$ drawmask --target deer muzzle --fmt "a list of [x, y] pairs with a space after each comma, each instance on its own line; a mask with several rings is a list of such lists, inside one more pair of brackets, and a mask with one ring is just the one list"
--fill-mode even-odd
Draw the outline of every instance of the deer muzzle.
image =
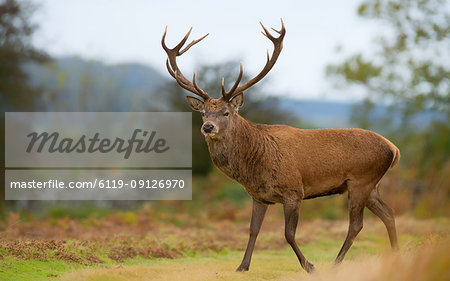
[[204, 135], [213, 135], [217, 134], [218, 130], [217, 126], [212, 122], [208, 121], [204, 123], [201, 130]]

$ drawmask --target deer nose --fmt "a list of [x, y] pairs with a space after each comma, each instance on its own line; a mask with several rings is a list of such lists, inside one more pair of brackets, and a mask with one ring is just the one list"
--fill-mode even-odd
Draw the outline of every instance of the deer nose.
[[214, 125], [210, 124], [206, 124], [204, 125], [203, 126], [203, 131], [206, 133], [211, 133], [213, 130], [214, 129]]

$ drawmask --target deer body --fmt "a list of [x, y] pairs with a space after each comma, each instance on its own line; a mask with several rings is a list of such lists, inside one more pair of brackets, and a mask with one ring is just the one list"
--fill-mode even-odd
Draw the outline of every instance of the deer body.
[[[244, 186], [253, 199], [265, 204], [284, 203], [290, 201], [295, 201], [346, 192], [348, 183], [354, 180], [378, 181], [385, 173], [393, 163], [394, 157], [398, 155], [398, 150], [393, 144], [383, 137], [370, 131], [359, 129], [299, 129], [283, 125], [269, 125], [255, 124], [239, 116], [239, 124], [222, 140], [213, 139], [207, 136], [206, 140], [213, 163], [224, 173]], [[375, 172], [367, 175], [368, 170]]]
[[182, 50], [191, 30], [174, 49], [169, 49], [164, 42], [167, 30], [162, 37], [162, 45], [168, 56], [166, 63], [168, 71], [181, 87], [202, 98], [202, 100], [191, 96], [186, 97], [193, 110], [201, 112], [204, 123], [201, 130], [205, 137], [212, 161], [227, 176], [243, 185], [253, 200], [253, 206], [249, 240], [245, 254], [238, 271], [248, 270], [255, 242], [269, 204], [283, 203], [285, 218], [285, 238], [296, 254], [301, 265], [307, 272], [312, 272], [315, 268], [303, 255], [295, 240], [300, 203], [306, 199], [348, 192], [349, 224], [347, 236], [335, 262], [340, 263], [363, 226], [363, 211], [366, 207], [382, 220], [386, 227], [392, 248], [397, 250], [398, 246], [393, 210], [381, 198], [378, 192], [378, 183], [385, 173], [399, 161], [400, 155], [398, 148], [385, 138], [373, 132], [360, 129], [299, 129], [283, 125], [272, 125], [256, 124], [241, 117], [237, 112], [243, 103], [243, 92], [263, 78], [274, 65], [281, 51], [283, 39], [286, 31], [283, 23], [280, 31], [274, 30], [281, 36], [273, 37], [263, 25], [263, 34], [275, 44], [272, 56], [267, 55], [267, 63], [257, 76], [240, 86], [243, 70], [241, 63], [239, 76], [230, 91], [226, 92], [222, 81], [222, 98], [214, 99], [196, 85], [194, 74], [192, 82], [184, 77], [177, 65], [176, 58], [205, 37], [193, 41]]

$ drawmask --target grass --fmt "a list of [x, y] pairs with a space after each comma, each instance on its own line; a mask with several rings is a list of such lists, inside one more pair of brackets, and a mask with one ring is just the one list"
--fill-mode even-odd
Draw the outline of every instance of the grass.
[[[99, 268], [73, 272], [65, 276], [62, 280], [89, 280], [93, 281], [112, 280], [181, 280], [233, 280], [320, 280], [416, 280], [449, 280], [450, 275], [449, 240], [443, 241], [433, 241], [429, 239], [421, 244], [410, 245], [398, 253], [392, 253], [388, 251], [381, 251], [368, 243], [351, 250], [349, 255], [342, 265], [333, 268], [332, 263], [335, 253], [331, 253], [330, 249], [323, 249], [322, 244], [316, 245], [306, 245], [302, 247], [306, 256], [316, 263], [316, 273], [309, 275], [301, 269], [295, 256], [291, 250], [286, 248], [280, 251], [266, 250], [255, 252], [249, 272], [234, 272], [242, 256], [242, 252], [233, 251], [223, 255], [215, 254], [171, 260], [160, 260], [155, 262], [141, 261], [131, 262], [123, 266]], [[326, 244], [338, 249], [340, 243], [328, 241]], [[369, 254], [373, 251], [377, 254]]]
[[202, 255], [174, 260], [162, 260], [157, 262], [151, 263], [146, 262], [141, 264], [127, 265], [122, 267], [110, 268], [99, 268], [71, 273], [65, 277], [65, 280], [141, 280], [145, 278], [153, 280], [194, 280], [235, 280], [243, 278], [242, 280], [271, 280], [283, 275], [288, 276], [299, 272], [300, 268], [294, 254], [286, 249], [281, 251], [260, 251], [256, 252], [253, 259], [251, 272], [243, 273], [236, 273], [235, 271], [242, 256], [242, 252], [233, 251], [223, 255], [218, 254], [208, 255]]
[[[141, 280], [145, 279], [158, 280], [178, 280], [182, 275], [184, 280], [263, 280], [293, 280], [302, 276], [310, 278], [301, 268], [294, 253], [288, 246], [275, 250], [256, 250], [253, 256], [250, 272], [238, 273], [234, 272], [242, 259], [243, 251], [223, 249], [219, 251], [210, 251], [202, 252], [198, 251], [182, 253], [180, 258], [172, 259], [167, 258], [149, 259], [138, 256], [119, 262], [105, 256], [99, 255], [103, 263], [84, 264], [50, 257], [47, 261], [37, 260], [33, 258], [23, 259], [11, 256], [6, 253], [0, 261], [0, 280], [67, 280]], [[356, 266], [355, 261], [367, 263], [378, 263], [379, 255], [389, 256], [390, 251], [387, 238], [363, 233], [350, 250], [346, 258], [343, 268], [347, 271], [348, 264]], [[307, 243], [300, 246], [306, 257], [315, 264], [317, 270], [323, 274], [328, 271], [344, 239], [332, 239], [323, 237], [319, 240]], [[434, 236], [424, 237], [408, 235], [400, 235], [400, 242], [403, 249], [407, 250], [418, 247], [430, 240], [440, 240]]]
[[63, 260], [54, 259], [46, 261], [32, 259], [24, 260], [15, 258], [11, 256], [7, 256], [2, 259], [0, 263], [0, 280], [43, 280], [56, 279], [72, 271], [79, 269], [84, 269], [87, 267], [74, 263], [68, 263]]
[[[0, 271], [0, 280], [140, 280], [144, 279], [161, 280], [179, 280], [180, 276], [186, 280], [269, 280], [273, 279], [290, 280], [326, 275], [345, 238], [348, 224], [347, 220], [300, 220], [297, 239], [304, 254], [318, 269], [318, 275], [307, 275], [301, 268], [294, 253], [287, 245], [284, 239], [284, 223], [282, 213], [276, 208], [269, 209], [256, 245], [250, 272], [234, 273], [242, 258], [248, 237], [249, 210], [229, 209], [234, 212], [230, 218], [228, 208], [222, 213], [207, 212], [211, 217], [194, 217], [184, 213], [156, 213], [150, 207], [134, 212], [120, 212], [80, 219], [65, 217], [22, 221], [19, 214], [11, 213], [4, 221], [0, 221]], [[397, 217], [397, 225], [402, 253], [398, 259], [409, 266], [416, 261], [402, 258], [424, 252], [421, 245], [428, 244], [434, 249], [441, 239], [449, 242], [450, 225], [448, 219], [429, 220], [417, 220], [410, 217]], [[380, 268], [380, 257], [393, 261], [385, 227], [378, 219], [369, 217], [365, 221], [364, 228], [347, 255], [342, 270], [354, 264], [355, 270], [362, 266], [359, 262], [370, 264], [375, 268]], [[449, 250], [441, 255], [445, 261], [449, 259], [450, 248], [440, 247]], [[444, 263], [437, 271], [449, 269]], [[328, 277], [320, 280], [333, 279]]]

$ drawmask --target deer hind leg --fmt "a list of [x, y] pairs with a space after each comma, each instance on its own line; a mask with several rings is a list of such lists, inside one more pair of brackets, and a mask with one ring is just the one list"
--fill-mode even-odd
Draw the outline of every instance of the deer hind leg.
[[250, 234], [248, 243], [244, 257], [240, 265], [236, 271], [248, 271], [250, 264], [251, 258], [255, 243], [263, 221], [268, 205], [253, 200], [252, 216], [250, 226]]
[[387, 230], [389, 237], [391, 246], [394, 251], [399, 249], [396, 230], [395, 223], [394, 212], [381, 198], [379, 194], [378, 189], [372, 191], [370, 195], [366, 204], [367, 208], [382, 220]]
[[295, 235], [298, 222], [299, 212], [299, 203], [284, 203], [285, 227], [285, 236], [286, 240], [292, 248], [297, 256], [300, 263], [303, 269], [310, 273], [314, 272], [314, 265], [309, 262], [304, 256], [300, 250], [295, 240]]
[[339, 252], [337, 257], [335, 261], [335, 265], [341, 263], [352, 244], [354, 240], [363, 227], [363, 213], [366, 202], [372, 188], [367, 188], [375, 185], [370, 185], [366, 186], [362, 185], [350, 185], [348, 191], [348, 198], [349, 220], [349, 226], [347, 236], [343, 245]]

